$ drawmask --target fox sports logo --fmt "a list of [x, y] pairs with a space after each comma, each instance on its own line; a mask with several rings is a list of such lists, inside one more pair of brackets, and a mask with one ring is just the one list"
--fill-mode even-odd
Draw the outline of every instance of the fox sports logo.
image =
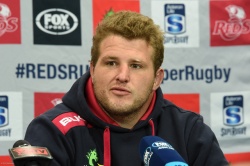
[[48, 9], [41, 12], [37, 15], [35, 21], [38, 28], [42, 31], [49, 34], [54, 35], [65, 35], [70, 33], [74, 31], [78, 26], [78, 18], [71, 12], [67, 10], [63, 9], [55, 8], [51, 8], [53, 9]]

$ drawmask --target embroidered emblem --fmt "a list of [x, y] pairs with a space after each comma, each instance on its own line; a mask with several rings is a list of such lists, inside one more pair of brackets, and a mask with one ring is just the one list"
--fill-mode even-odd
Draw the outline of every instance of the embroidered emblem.
[[99, 164], [99, 163], [96, 162], [98, 162], [98, 158], [97, 153], [95, 148], [94, 150], [90, 150], [90, 152], [88, 152], [88, 154], [86, 156], [88, 160], [89, 164], [89, 166], [96, 166], [96, 163], [97, 165], [98, 166], [104, 166]]

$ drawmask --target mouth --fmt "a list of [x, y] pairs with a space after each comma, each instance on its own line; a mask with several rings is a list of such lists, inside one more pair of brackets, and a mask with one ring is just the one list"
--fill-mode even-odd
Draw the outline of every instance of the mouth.
[[132, 93], [128, 90], [128, 89], [120, 87], [113, 87], [112, 89], [111, 87], [111, 92], [116, 95], [121, 96], [128, 95]]

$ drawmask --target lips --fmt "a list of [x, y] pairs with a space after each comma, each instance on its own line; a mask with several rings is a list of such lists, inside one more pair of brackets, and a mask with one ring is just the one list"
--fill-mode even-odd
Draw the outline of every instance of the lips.
[[131, 93], [128, 89], [121, 87], [114, 87], [112, 88], [111, 89], [111, 90], [114, 94], [119, 95], [127, 95]]

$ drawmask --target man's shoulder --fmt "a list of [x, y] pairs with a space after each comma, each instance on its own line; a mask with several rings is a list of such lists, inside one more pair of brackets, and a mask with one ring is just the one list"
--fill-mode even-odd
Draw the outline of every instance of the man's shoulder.
[[163, 114], [167, 114], [169, 116], [180, 117], [181, 119], [185, 118], [190, 119], [199, 119], [201, 118], [202, 120], [202, 116], [199, 114], [191, 110], [188, 110], [181, 107], [165, 99], [164, 100]]
[[44, 112], [37, 117], [35, 117], [39, 119], [41, 118], [45, 118], [51, 121], [58, 116], [65, 114], [69, 113], [67, 112], [72, 112], [72, 110], [63, 104], [61, 104], [63, 103], [59, 104], [52, 108]]
[[48, 122], [48, 123], [52, 123], [55, 126], [64, 134], [65, 134], [71, 129], [77, 126], [86, 126], [86, 121], [75, 112], [70, 109], [63, 104], [58, 104], [58, 105], [40, 115], [35, 119], [42, 119]]

